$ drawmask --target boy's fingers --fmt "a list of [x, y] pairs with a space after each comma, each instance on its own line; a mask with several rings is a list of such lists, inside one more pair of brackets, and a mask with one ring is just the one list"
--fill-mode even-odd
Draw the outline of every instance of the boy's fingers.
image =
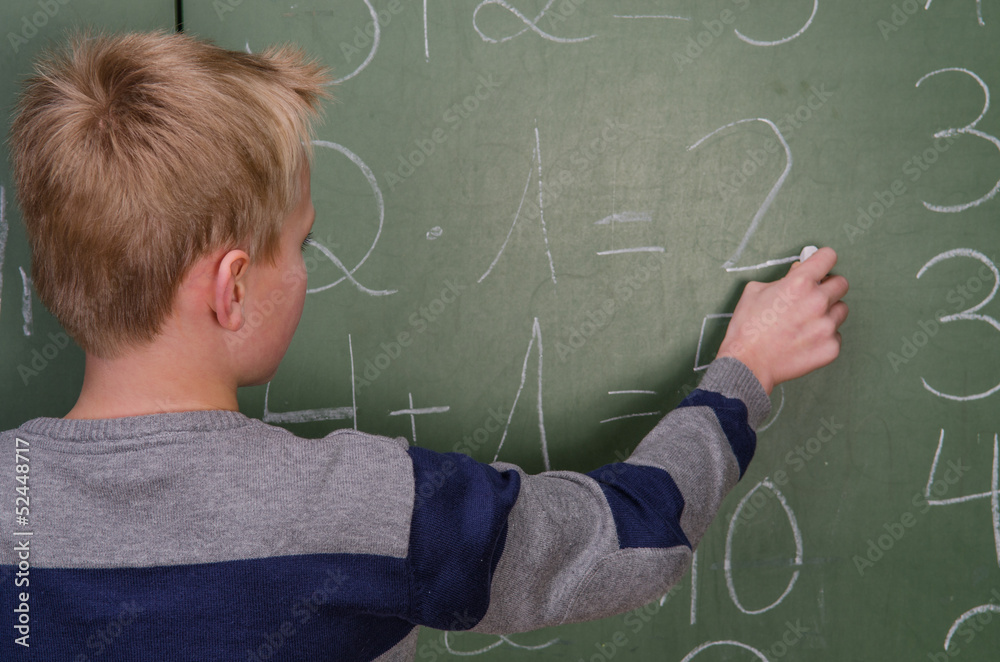
[[829, 315], [835, 324], [835, 328], [839, 328], [843, 324], [847, 317], [849, 312], [848, 305], [841, 301], [839, 301], [830, 308]]
[[831, 303], [838, 301], [846, 294], [849, 288], [849, 282], [842, 276], [837, 275], [828, 277], [819, 285], [820, 289], [824, 291], [828, 297]]

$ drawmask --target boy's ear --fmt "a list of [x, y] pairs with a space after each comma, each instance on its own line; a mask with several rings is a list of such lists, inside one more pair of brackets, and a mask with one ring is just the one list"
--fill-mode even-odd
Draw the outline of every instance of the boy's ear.
[[226, 329], [232, 331], [240, 331], [245, 321], [244, 310], [246, 295], [246, 276], [250, 262], [248, 254], [241, 250], [235, 249], [226, 253], [220, 261], [215, 278], [215, 312], [219, 323]]

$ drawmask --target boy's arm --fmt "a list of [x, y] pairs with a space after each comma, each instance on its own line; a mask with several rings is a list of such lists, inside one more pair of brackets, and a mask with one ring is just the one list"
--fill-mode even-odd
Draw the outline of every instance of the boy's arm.
[[755, 430], [771, 409], [767, 395], [776, 384], [801, 376], [832, 361], [840, 351], [839, 328], [848, 312], [841, 298], [848, 288], [845, 278], [827, 276], [837, 260], [834, 251], [825, 247], [801, 264], [796, 262], [786, 277], [773, 283], [749, 283], [738, 303], [717, 359], [708, 370], [700, 386], [658, 424], [625, 462], [611, 464], [584, 475], [567, 472], [551, 472], [535, 476], [521, 475], [521, 491], [509, 517], [504, 552], [493, 577], [490, 607], [476, 631], [511, 632], [611, 615], [639, 606], [664, 594], [686, 571], [692, 554], [725, 497], [743, 475], [756, 448]]
[[664, 594], [686, 570], [693, 551], [728, 493], [744, 473], [756, 447], [755, 428], [769, 413], [768, 391], [777, 383], [798, 377], [833, 360], [840, 349], [838, 328], [848, 313], [840, 298], [848, 289], [844, 278], [827, 276], [837, 257], [832, 250], [823, 248], [780, 280], [769, 284], [749, 283], [739, 301], [720, 351], [697, 390], [655, 427], [628, 459], [585, 474], [556, 471], [529, 477], [516, 467], [500, 463], [490, 466], [413, 449], [417, 498], [411, 535], [413, 620], [439, 628], [504, 633], [608, 616], [642, 605]]
[[[729, 357], [713, 362], [700, 386], [646, 436], [627, 461], [610, 464], [588, 473], [553, 472], [532, 476], [521, 474], [521, 492], [509, 516], [506, 543], [492, 582], [490, 606], [477, 631], [503, 633], [609, 616], [640, 606], [666, 593], [688, 568], [692, 554], [725, 497], [741, 477], [755, 450], [755, 427], [766, 417], [771, 403], [748, 367]], [[512, 468], [508, 465], [494, 464], [499, 471]]]

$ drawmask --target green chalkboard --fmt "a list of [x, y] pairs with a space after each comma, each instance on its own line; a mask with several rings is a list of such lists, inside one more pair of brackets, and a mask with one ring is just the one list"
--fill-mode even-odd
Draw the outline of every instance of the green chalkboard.
[[[842, 356], [833, 366], [776, 390], [756, 457], [699, 548], [695, 571], [660, 601], [620, 618], [503, 637], [422, 631], [418, 660], [447, 660], [474, 653], [477, 660], [757, 660], [995, 659], [1000, 643], [997, 407], [1000, 345], [996, 283], [1000, 116], [987, 100], [1000, 86], [1000, 7], [971, 0], [902, 1], [758, 0], [470, 0], [219, 0], [184, 3], [184, 29], [230, 48], [260, 50], [269, 44], [294, 41], [330, 65], [341, 79], [318, 136], [313, 177], [317, 246], [308, 249], [310, 294], [299, 332], [272, 383], [242, 392], [242, 411], [312, 437], [343, 426], [407, 438], [418, 445], [518, 463], [529, 470], [588, 470], [623, 456], [697, 381], [717, 346], [744, 282], [777, 278], [805, 244], [833, 245], [852, 287]], [[24, 238], [8, 193], [8, 239], [0, 320], [3, 426], [69, 409], [82, 372], [78, 351], [45, 349], [58, 329], [35, 301], [32, 334], [24, 336], [19, 268], [27, 268]], [[37, 354], [49, 363], [24, 383], [18, 369]], [[27, 56], [3, 53], [15, 76], [26, 69]]]

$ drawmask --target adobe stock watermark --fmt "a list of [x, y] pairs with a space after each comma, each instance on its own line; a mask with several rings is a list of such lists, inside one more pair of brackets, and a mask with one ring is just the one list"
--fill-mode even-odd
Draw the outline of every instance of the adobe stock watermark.
[[[787, 452], [783, 459], [786, 466], [796, 473], [802, 471], [810, 461], [819, 455], [825, 447], [841, 430], [845, 429], [845, 425], [837, 422], [834, 416], [821, 418], [816, 433]], [[748, 524], [777, 494], [769, 488], [766, 495], [763, 490], [758, 489], [754, 491], [752, 495], [740, 511], [736, 524]], [[789, 473], [783, 469], [778, 469], [772, 473], [772, 480], [776, 487], [783, 488], [789, 484]]]
[[372, 45], [377, 31], [386, 28], [392, 21], [394, 16], [401, 14], [414, 0], [409, 0], [405, 6], [401, 0], [389, 0], [385, 9], [378, 9], [374, 19], [369, 19], [363, 28], [356, 25], [352, 34], [353, 38], [351, 42], [341, 41], [338, 46], [347, 63], [358, 57], [364, 57]]
[[493, 73], [486, 75], [478, 75], [476, 86], [464, 98], [451, 104], [441, 114], [441, 123], [421, 138], [414, 139], [413, 144], [417, 147], [405, 155], [400, 153], [397, 158], [398, 166], [386, 173], [386, 180], [391, 191], [411, 177], [460, 126], [479, 109], [482, 103], [490, 99], [502, 85], [502, 81], [495, 79]]
[[20, 48], [37, 35], [40, 29], [46, 26], [52, 18], [56, 16], [62, 6], [66, 6], [72, 0], [35, 0], [39, 10], [21, 17], [19, 32], [9, 32], [7, 37], [15, 54], [19, 52]]
[[348, 579], [347, 573], [342, 568], [327, 568], [322, 582], [308, 595], [301, 596], [291, 604], [291, 617], [282, 621], [274, 631], [264, 632], [258, 637], [264, 641], [246, 650], [246, 662], [267, 662], [273, 659], [282, 659], [280, 652], [284, 645], [298, 633], [300, 628], [310, 622], [321, 610], [328, 607], [333, 596], [341, 589]]
[[565, 341], [557, 340], [556, 351], [561, 362], [565, 363], [574, 353], [584, 347], [590, 339], [610, 324], [622, 304], [630, 300], [660, 269], [661, 262], [659, 258], [650, 256], [644, 264], [640, 264], [633, 272], [615, 282], [613, 289], [613, 296], [607, 298], [598, 306], [587, 311], [580, 322], [567, 330]]
[[876, 24], [881, 34], [884, 41], [888, 41], [889, 37], [892, 33], [900, 30], [908, 21], [911, 17], [919, 11], [919, 5], [917, 0], [903, 0], [903, 2], [891, 4], [892, 10], [887, 19], [879, 19]]
[[[725, 9], [719, 14], [718, 18], [702, 21], [703, 30], [699, 31], [695, 36], [689, 36], [682, 51], [676, 51], [672, 54], [672, 58], [678, 68], [679, 73], [683, 71], [685, 66], [691, 66], [706, 50], [712, 46], [725, 30], [727, 26], [731, 25], [735, 22], [737, 14], [733, 9]], [[750, 5], [750, 0], [732, 0], [733, 4], [737, 7], [739, 12], [745, 11]]]
[[146, 611], [145, 607], [133, 601], [121, 603], [117, 614], [95, 632], [87, 637], [84, 643], [89, 653], [80, 653], [73, 658], [73, 662], [87, 662], [95, 660], [108, 653], [107, 659], [114, 659], [113, 648], [116, 640], [124, 634], [129, 626], [134, 623], [138, 616]]
[[55, 334], [50, 332], [48, 336], [49, 342], [43, 345], [41, 349], [35, 348], [31, 350], [31, 360], [26, 364], [22, 363], [18, 365], [17, 370], [22, 382], [26, 386], [32, 378], [37, 377], [47, 368], [70, 343], [70, 337], [65, 333], [61, 331]]
[[952, 632], [946, 640], [945, 652], [928, 652], [928, 658], [933, 662], [948, 662], [952, 658], [956, 657], [963, 651], [959, 645], [947, 645], [955, 643], [952, 636], [957, 635], [962, 638], [965, 645], [970, 645], [977, 635], [990, 625], [993, 619], [993, 612], [1000, 610], [1000, 591], [993, 587], [990, 601], [973, 612]]
[[[501, 431], [507, 419], [500, 408], [490, 408], [488, 416], [483, 423], [453, 446], [453, 452], [466, 454], [470, 456], [484, 446], [494, 433]], [[424, 503], [434, 495], [459, 468], [455, 461], [446, 457], [434, 471], [423, 474], [420, 483], [415, 485], [414, 504], [415, 509], [422, 507]]]
[[761, 649], [761, 652], [764, 653], [768, 660], [774, 660], [779, 659], [788, 654], [789, 650], [798, 644], [810, 630], [802, 626], [800, 619], [797, 619], [793, 624], [790, 620], [785, 622], [785, 629], [779, 638], [768, 647]]
[[470, 433], [463, 436], [462, 441], [458, 442], [453, 446], [452, 451], [472, 456], [487, 443], [491, 436], [502, 429], [506, 421], [506, 417], [500, 409], [491, 407], [488, 411], [489, 417], [484, 422]]
[[594, 642], [593, 648], [596, 652], [591, 653], [589, 657], [580, 657], [574, 662], [609, 662], [617, 657], [620, 652], [626, 651], [630, 641], [630, 636], [635, 637], [648, 625], [673, 594], [668, 592], [661, 600], [655, 600], [644, 606], [628, 612], [623, 616], [623, 625], [630, 631], [620, 630], [616, 631], [604, 641]]
[[[918, 492], [910, 499], [917, 512], [905, 511], [895, 520], [885, 523], [879, 533], [867, 540], [867, 548], [864, 554], [855, 554], [852, 559], [860, 576], [864, 576], [865, 571], [873, 567], [890, 552], [893, 547], [911, 530], [916, 526], [919, 517], [925, 515], [932, 506], [924, 492]], [[957, 461], [949, 460], [941, 481], [935, 481], [929, 488], [930, 494], [940, 500], [973, 467], [964, 465], [960, 459]]]
[[225, 14], [233, 12], [240, 6], [243, 4], [244, 0], [213, 0], [212, 5], [220, 21], [225, 21]]
[[[918, 329], [912, 332], [909, 336], [904, 335], [899, 338], [901, 342], [898, 351], [888, 351], [886, 357], [894, 373], [898, 374], [901, 365], [905, 365], [917, 355], [920, 349], [927, 345], [930, 339], [936, 336], [943, 321], [949, 315], [945, 310], [939, 309], [935, 313], [933, 318], [917, 322]], [[968, 277], [966, 282], [949, 290], [946, 296], [946, 301], [953, 306], [956, 312], [962, 311], [972, 299], [977, 298], [977, 293], [981, 291], [984, 287], [989, 288], [994, 278], [992, 271], [983, 263], [975, 275]]]
[[405, 349], [411, 346], [415, 338], [426, 331], [444, 312], [449, 305], [453, 303], [467, 290], [467, 286], [455, 283], [450, 280], [445, 280], [439, 295], [410, 314], [407, 320], [411, 330], [403, 330], [396, 334], [388, 341], [380, 343], [380, 351], [374, 357], [366, 359], [363, 366], [355, 376], [354, 381], [355, 389], [359, 391], [372, 385], [390, 365], [402, 355]]
[[546, 25], [545, 30], [552, 31], [557, 29], [559, 23], [566, 23], [569, 19], [586, 0], [562, 0], [559, 4], [552, 7], [546, 12], [543, 18], [538, 23], [542, 20], [546, 21]]
[[[847, 221], [842, 227], [849, 241], [852, 245], [857, 238], [867, 233], [874, 225], [895, 203], [907, 193], [907, 186], [903, 178], [896, 178], [886, 189], [873, 192], [874, 201], [863, 207], [857, 206], [858, 217], [855, 225]], [[914, 155], [902, 164], [901, 171], [911, 183], [916, 183], [938, 160], [941, 154], [948, 150], [954, 141], [954, 134], [935, 138], [934, 144], [918, 155]]]
[[785, 455], [784, 461], [795, 472], [799, 472], [806, 467], [806, 463], [818, 455], [822, 450], [839, 432], [845, 428], [844, 424], [836, 422], [835, 415], [828, 418], [824, 417], [820, 419], [820, 424], [814, 436], [808, 438], [805, 442], [797, 445]]

